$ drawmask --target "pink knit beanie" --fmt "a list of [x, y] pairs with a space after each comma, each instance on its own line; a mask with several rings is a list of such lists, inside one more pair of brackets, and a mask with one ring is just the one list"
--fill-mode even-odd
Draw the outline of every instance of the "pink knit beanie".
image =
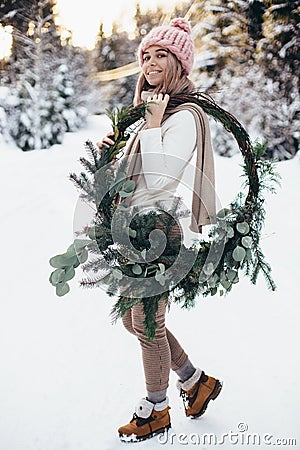
[[142, 40], [138, 48], [138, 56], [140, 67], [143, 63], [143, 54], [151, 45], [158, 45], [171, 51], [181, 63], [187, 75], [189, 75], [193, 64], [194, 56], [194, 44], [191, 35], [191, 27], [188, 21], [183, 18], [177, 18], [172, 20], [168, 26], [161, 26], [153, 28]]

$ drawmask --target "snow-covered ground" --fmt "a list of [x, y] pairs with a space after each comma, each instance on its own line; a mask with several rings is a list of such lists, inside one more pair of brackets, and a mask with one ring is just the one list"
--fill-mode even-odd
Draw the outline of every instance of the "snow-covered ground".
[[[66, 250], [73, 239], [73, 219], [78, 193], [68, 178], [69, 172], [81, 170], [78, 158], [85, 154], [83, 144], [86, 139], [98, 140], [109, 128], [109, 120], [104, 116], [89, 118], [87, 127], [79, 132], [66, 134], [63, 144], [55, 146], [49, 150], [24, 153], [0, 139], [1, 187], [0, 219], [2, 239], [1, 244], [0, 369], [0, 450], [114, 450], [124, 448], [116, 433], [117, 428], [131, 418], [134, 405], [145, 393], [139, 344], [122, 326], [121, 322], [112, 325], [109, 315], [113, 300], [101, 289], [84, 290], [79, 287], [80, 273], [71, 283], [71, 291], [66, 297], [58, 298], [48, 280], [51, 270], [48, 258]], [[238, 448], [300, 448], [299, 407], [299, 259], [300, 245], [299, 221], [300, 161], [298, 155], [292, 160], [278, 163], [278, 170], [282, 176], [282, 186], [275, 195], [268, 194], [266, 198], [266, 219], [262, 241], [262, 247], [277, 286], [277, 292], [269, 292], [261, 274], [255, 287], [244, 278], [227, 297], [200, 298], [196, 308], [186, 312], [174, 305], [167, 317], [168, 326], [182, 343], [194, 364], [224, 381], [223, 391], [201, 419], [192, 421], [185, 418], [182, 404], [175, 387], [176, 376], [171, 374], [169, 394], [171, 405], [172, 428], [168, 440], [155, 438], [136, 445], [144, 449], [175, 448]], [[237, 155], [229, 160], [216, 156], [217, 187], [219, 196], [227, 204], [238, 192], [241, 182], [241, 156]], [[204, 441], [203, 433], [213, 433], [211, 443]], [[297, 440], [295, 445], [287, 444], [291, 438]]]

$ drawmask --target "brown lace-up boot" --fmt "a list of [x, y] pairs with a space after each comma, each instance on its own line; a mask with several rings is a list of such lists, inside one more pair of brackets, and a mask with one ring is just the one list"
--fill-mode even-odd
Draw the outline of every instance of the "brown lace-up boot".
[[168, 397], [163, 402], [154, 404], [146, 399], [141, 399], [136, 407], [133, 417], [129, 423], [123, 426], [118, 429], [120, 440], [126, 442], [135, 442], [144, 440], [166, 431], [171, 427], [168, 402]]
[[192, 418], [200, 417], [206, 410], [210, 400], [215, 400], [219, 394], [222, 388], [222, 383], [218, 380], [205, 374], [204, 372], [197, 368], [194, 374], [189, 379], [184, 382], [180, 380], [177, 381], [177, 386], [180, 392], [180, 395], [183, 399], [186, 416]]

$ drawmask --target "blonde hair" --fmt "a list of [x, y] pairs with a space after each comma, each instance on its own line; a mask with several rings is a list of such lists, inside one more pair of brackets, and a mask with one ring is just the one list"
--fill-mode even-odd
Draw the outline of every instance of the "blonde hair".
[[169, 94], [170, 96], [183, 93], [191, 93], [194, 89], [194, 85], [191, 80], [187, 77], [181, 64], [177, 58], [172, 52], [168, 52], [168, 57], [167, 68], [163, 82], [159, 85], [154, 88], [148, 83], [142, 71], [138, 79], [135, 91], [134, 102], [133, 100], [134, 105], [142, 104], [141, 92], [145, 90], [153, 90], [153, 93], [158, 93]]

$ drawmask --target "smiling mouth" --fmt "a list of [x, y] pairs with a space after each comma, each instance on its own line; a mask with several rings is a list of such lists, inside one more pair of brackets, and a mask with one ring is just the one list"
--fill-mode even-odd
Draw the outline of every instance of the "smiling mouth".
[[163, 71], [159, 71], [157, 70], [155, 71], [149, 71], [148, 74], [149, 75], [161, 73]]

